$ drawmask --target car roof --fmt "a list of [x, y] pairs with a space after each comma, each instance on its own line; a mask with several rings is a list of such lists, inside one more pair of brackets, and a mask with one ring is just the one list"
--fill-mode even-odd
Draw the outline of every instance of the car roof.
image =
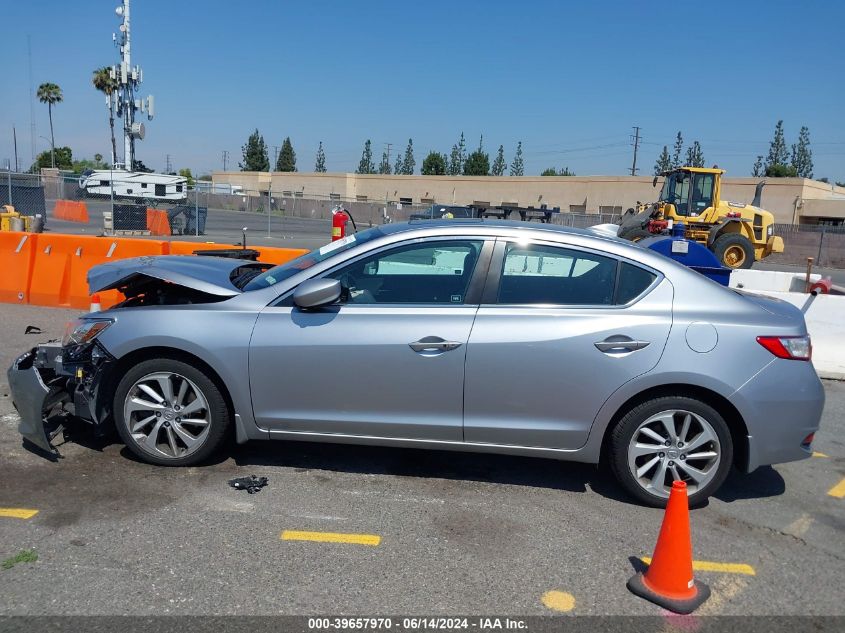
[[600, 235], [590, 230], [547, 223], [485, 218], [458, 218], [448, 219], [434, 218], [430, 219], [412, 220], [408, 222], [383, 225], [379, 227], [385, 234], [390, 234], [405, 231], [423, 230], [460, 227], [464, 229], [468, 226], [480, 226], [493, 229], [504, 229], [520, 231], [547, 231], [551, 233], [577, 235], [601, 239], [612, 239]]

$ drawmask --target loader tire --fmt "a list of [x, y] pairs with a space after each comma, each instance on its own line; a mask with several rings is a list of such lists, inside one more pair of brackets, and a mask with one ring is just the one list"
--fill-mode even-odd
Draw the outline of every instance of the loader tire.
[[744, 236], [737, 233], [727, 233], [717, 238], [713, 245], [712, 249], [721, 264], [726, 267], [734, 269], [750, 269], [755, 261], [754, 254], [754, 248], [751, 242]]

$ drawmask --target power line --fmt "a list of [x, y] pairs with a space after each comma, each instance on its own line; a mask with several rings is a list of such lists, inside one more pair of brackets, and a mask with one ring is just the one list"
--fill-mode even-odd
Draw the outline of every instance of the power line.
[[637, 169], [636, 165], [637, 161], [637, 154], [640, 141], [640, 126], [634, 126], [635, 134], [633, 140], [633, 145], [634, 149], [633, 154], [633, 161], [631, 169], [631, 176], [635, 176]]

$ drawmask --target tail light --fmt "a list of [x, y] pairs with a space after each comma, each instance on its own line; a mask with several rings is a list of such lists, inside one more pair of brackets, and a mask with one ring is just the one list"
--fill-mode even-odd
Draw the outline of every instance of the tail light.
[[778, 358], [794, 360], [809, 361], [812, 355], [812, 347], [809, 335], [802, 336], [758, 336], [756, 341]]

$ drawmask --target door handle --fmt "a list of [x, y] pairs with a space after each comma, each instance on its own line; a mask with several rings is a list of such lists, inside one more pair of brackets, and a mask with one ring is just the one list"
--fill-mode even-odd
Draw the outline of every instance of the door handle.
[[616, 353], [636, 351], [646, 347], [651, 343], [647, 341], [636, 340], [623, 336], [613, 336], [593, 344], [600, 351], [607, 353]]
[[462, 342], [448, 341], [439, 337], [429, 336], [408, 344], [414, 352], [438, 352], [451, 351], [461, 346]]

